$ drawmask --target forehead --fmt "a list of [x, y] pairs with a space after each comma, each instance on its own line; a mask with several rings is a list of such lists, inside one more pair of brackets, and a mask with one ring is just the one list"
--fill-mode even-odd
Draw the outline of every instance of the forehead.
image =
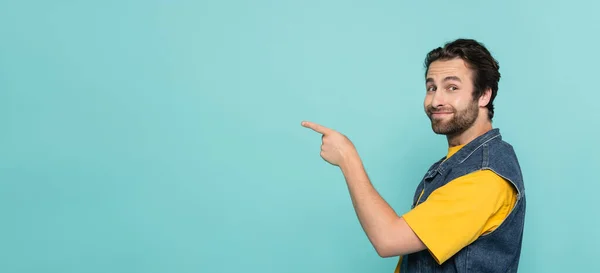
[[459, 58], [448, 60], [441, 60], [435, 61], [430, 64], [427, 72], [426, 79], [431, 79], [435, 81], [440, 81], [449, 76], [453, 76], [458, 77], [463, 81], [471, 79], [472, 72], [465, 61]]

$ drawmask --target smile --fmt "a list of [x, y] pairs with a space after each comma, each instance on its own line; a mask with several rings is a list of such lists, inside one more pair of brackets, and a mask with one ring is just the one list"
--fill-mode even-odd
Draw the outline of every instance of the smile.
[[435, 112], [437, 113], [432, 113], [432, 116], [436, 116], [437, 117], [441, 116], [448, 115], [452, 114], [452, 112]]

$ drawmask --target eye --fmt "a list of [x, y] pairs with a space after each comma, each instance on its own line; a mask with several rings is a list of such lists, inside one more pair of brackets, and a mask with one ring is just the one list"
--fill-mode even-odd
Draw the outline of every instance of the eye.
[[428, 86], [427, 89], [428, 92], [432, 92], [436, 90], [436, 87], [432, 85], [433, 86]]
[[458, 87], [454, 86], [450, 86], [449, 89], [449, 90], [454, 91], [458, 90]]

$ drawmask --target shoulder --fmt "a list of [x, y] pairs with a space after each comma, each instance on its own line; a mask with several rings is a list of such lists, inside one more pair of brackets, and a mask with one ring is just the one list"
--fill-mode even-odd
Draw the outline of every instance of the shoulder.
[[489, 194], [500, 193], [509, 190], [512, 188], [511, 184], [502, 177], [493, 171], [488, 169], [485, 169], [472, 172], [459, 177], [449, 182], [440, 188], [446, 191], [455, 192], [453, 191], [460, 192], [469, 189], [480, 194], [488, 193]]

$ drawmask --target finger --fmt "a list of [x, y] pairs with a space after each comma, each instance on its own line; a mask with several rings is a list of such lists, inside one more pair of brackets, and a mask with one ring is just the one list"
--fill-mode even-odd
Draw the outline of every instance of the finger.
[[303, 123], [302, 121], [302, 126], [309, 128], [315, 131], [316, 132], [323, 134], [326, 134], [332, 131], [328, 128], [318, 124], [312, 122], [304, 121]]

